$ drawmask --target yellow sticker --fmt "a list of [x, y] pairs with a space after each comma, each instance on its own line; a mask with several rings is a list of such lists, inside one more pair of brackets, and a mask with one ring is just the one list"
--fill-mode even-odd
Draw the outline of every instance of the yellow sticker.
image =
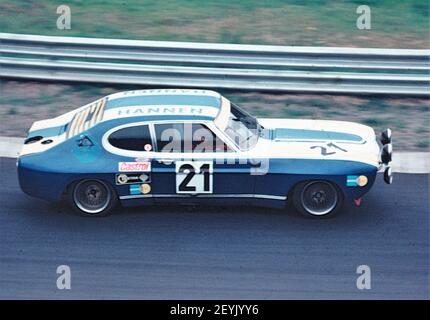
[[368, 182], [368, 178], [366, 176], [362, 175], [358, 177], [356, 181], [359, 186], [362, 187], [366, 185], [367, 185]]
[[140, 187], [140, 189], [141, 193], [146, 194], [150, 192], [151, 192], [151, 186], [148, 184], [142, 184]]

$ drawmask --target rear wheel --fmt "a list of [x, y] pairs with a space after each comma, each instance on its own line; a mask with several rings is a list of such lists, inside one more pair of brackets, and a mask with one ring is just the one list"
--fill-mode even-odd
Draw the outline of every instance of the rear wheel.
[[330, 216], [335, 214], [341, 206], [343, 198], [341, 193], [336, 185], [327, 181], [309, 181], [298, 184], [295, 188], [293, 194], [293, 203], [296, 209], [302, 214], [308, 217], [316, 217], [318, 218]]
[[70, 196], [70, 201], [75, 210], [79, 213], [88, 216], [104, 216], [109, 214], [116, 205], [118, 201], [114, 190], [110, 185], [100, 180], [85, 179], [87, 180], [82, 180], [74, 184], [71, 189]]

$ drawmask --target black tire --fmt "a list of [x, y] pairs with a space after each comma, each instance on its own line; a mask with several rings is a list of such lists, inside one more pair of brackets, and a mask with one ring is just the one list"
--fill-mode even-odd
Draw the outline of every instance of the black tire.
[[335, 184], [328, 181], [320, 180], [313, 180], [300, 183], [296, 185], [293, 191], [293, 204], [297, 211], [307, 218], [325, 218], [334, 216], [338, 212], [342, 205], [343, 201], [343, 194]]
[[108, 216], [117, 205], [118, 201], [117, 194], [110, 184], [101, 180], [93, 179], [86, 179], [75, 182], [70, 188], [68, 193], [69, 203], [75, 211], [81, 215], [92, 217]]

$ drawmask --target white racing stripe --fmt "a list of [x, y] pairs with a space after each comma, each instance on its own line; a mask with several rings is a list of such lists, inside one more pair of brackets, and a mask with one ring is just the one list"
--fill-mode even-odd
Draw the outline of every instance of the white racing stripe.
[[106, 97], [110, 100], [129, 97], [140, 96], [166, 95], [186, 95], [203, 96], [207, 96], [219, 98], [220, 94], [217, 92], [211, 90], [189, 89], [150, 89], [148, 90], [139, 90], [125, 91], [112, 94]]
[[207, 106], [169, 105], [144, 105], [140, 106], [138, 105], [136, 106], [127, 106], [115, 108], [108, 109], [104, 111], [103, 117], [103, 121], [136, 116], [160, 116], [161, 121], [163, 116], [202, 116], [215, 118], [219, 112], [219, 108], [211, 107]]
[[[193, 197], [200, 198], [255, 198], [259, 199], [278, 200], [285, 200], [288, 198], [285, 196], [280, 196], [260, 194], [199, 194]], [[139, 195], [127, 195], [118, 197], [122, 200], [132, 199], [145, 198], [170, 198], [174, 197], [176, 198], [180, 197], [185, 198], [190, 198], [190, 194], [141, 194]]]
[[[430, 173], [430, 152], [394, 152], [393, 157], [393, 161], [391, 165], [393, 172], [406, 173]], [[0, 137], [0, 157], [16, 158], [24, 142], [24, 138], [10, 137]]]

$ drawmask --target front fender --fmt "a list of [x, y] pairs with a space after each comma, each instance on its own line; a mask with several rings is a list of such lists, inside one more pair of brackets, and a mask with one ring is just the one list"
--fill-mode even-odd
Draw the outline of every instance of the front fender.
[[[314, 180], [322, 180], [329, 181], [336, 184], [343, 193], [347, 200], [357, 199], [369, 191], [375, 180], [378, 168], [371, 165], [353, 161], [335, 160], [294, 159], [270, 159], [267, 173], [256, 177], [255, 194], [270, 194], [280, 196], [284, 196], [290, 194], [295, 185], [303, 181]], [[358, 176], [365, 175], [368, 179], [367, 185], [362, 187], [356, 186], [347, 186], [347, 180], [348, 176]]]

